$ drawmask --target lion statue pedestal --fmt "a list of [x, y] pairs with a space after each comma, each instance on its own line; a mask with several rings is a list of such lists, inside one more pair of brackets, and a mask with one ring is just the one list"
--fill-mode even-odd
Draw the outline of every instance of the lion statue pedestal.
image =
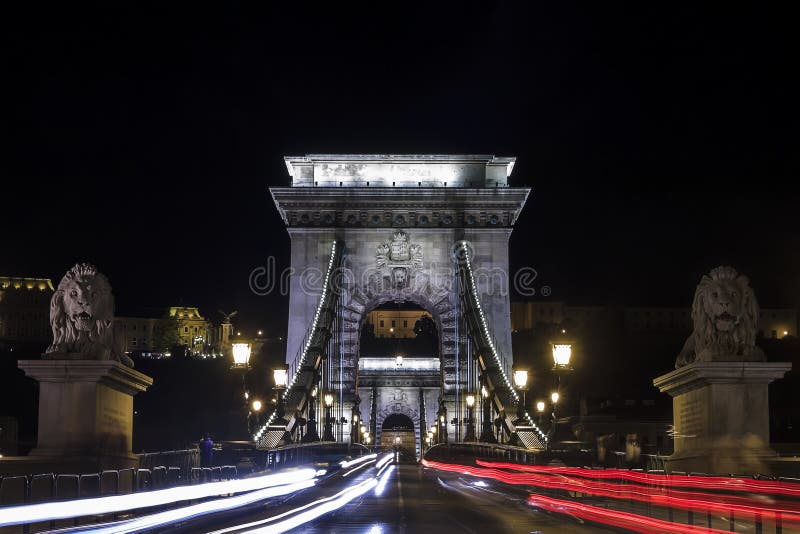
[[769, 420], [768, 383], [780, 378], [791, 369], [791, 362], [694, 362], [655, 379], [654, 384], [663, 393], [673, 396], [674, 453], [667, 461], [667, 470], [724, 474], [733, 473], [750, 475], [770, 472], [766, 461], [776, 455], [769, 449]]
[[767, 362], [764, 353], [755, 344], [759, 311], [757, 302], [746, 277], [739, 275], [732, 267], [718, 267], [702, 279], [696, 290], [692, 311], [694, 330], [676, 360], [676, 370], [656, 378], [653, 383], [660, 391], [673, 396], [674, 453], [667, 461], [666, 470], [688, 472], [754, 474], [769, 472], [768, 460], [776, 455], [769, 447], [769, 420], [768, 383], [784, 376], [793, 366], [787, 362]]
[[138, 466], [138, 457], [132, 453], [133, 417], [133, 396], [153, 384], [152, 378], [116, 361], [77, 359], [49, 360], [20, 360], [17, 365], [30, 377], [39, 382], [39, 408], [37, 445], [26, 459], [47, 468], [39, 472], [96, 472], [106, 469], [120, 469]]

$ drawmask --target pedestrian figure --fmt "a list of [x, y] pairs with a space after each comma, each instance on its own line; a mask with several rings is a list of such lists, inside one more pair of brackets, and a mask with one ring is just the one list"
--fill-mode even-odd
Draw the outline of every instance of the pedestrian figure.
[[211, 439], [209, 434], [206, 434], [204, 439], [201, 441], [199, 446], [200, 450], [201, 463], [201, 467], [211, 467], [213, 460], [213, 442]]

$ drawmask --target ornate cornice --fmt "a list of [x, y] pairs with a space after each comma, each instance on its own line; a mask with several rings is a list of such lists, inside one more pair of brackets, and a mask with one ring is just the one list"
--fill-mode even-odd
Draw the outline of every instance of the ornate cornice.
[[270, 192], [277, 208], [287, 226], [318, 227], [490, 227], [513, 226], [529, 195], [531, 188], [410, 188], [343, 188], [311, 187], [307, 188], [273, 187]]

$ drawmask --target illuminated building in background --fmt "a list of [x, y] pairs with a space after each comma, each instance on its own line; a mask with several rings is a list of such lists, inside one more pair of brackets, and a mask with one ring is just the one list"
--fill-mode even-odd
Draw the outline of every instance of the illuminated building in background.
[[208, 341], [208, 334], [212, 327], [211, 323], [201, 316], [197, 307], [170, 307], [168, 312], [169, 318], [177, 321], [178, 331], [179, 343], [184, 346], [188, 347], [192, 353], [198, 353], [203, 351], [203, 347]]
[[374, 310], [367, 315], [366, 324], [372, 327], [376, 338], [412, 338], [416, 337], [414, 327], [417, 321], [424, 317], [431, 317], [428, 312], [421, 310]]
[[14, 277], [0, 276], [0, 348], [42, 350], [48, 345], [51, 339], [51, 330], [49, 324], [49, 310], [51, 297], [55, 291], [51, 280], [47, 278]]
[[[644, 307], [571, 306], [561, 301], [528, 301], [511, 303], [511, 326], [513, 332], [527, 331], [546, 324], [569, 325], [573, 328], [588, 329], [599, 328], [612, 323], [621, 324], [625, 332], [677, 332], [687, 336], [692, 330], [691, 308]], [[792, 308], [761, 308], [759, 320], [759, 333], [766, 338], [782, 338], [788, 336], [798, 336], [798, 311]]]
[[161, 357], [166, 355], [173, 346], [185, 346], [191, 354], [200, 355], [212, 349], [215, 341], [219, 337], [214, 326], [201, 315], [197, 307], [172, 306], [166, 309], [160, 308], [131, 311], [114, 317], [114, 335], [117, 348], [120, 352], [147, 357]]
[[151, 317], [117, 316], [114, 319], [114, 340], [120, 352], [129, 354], [134, 353], [143, 354], [167, 352], [170, 347], [160, 347], [158, 338], [159, 330], [164, 320], [160, 318]]

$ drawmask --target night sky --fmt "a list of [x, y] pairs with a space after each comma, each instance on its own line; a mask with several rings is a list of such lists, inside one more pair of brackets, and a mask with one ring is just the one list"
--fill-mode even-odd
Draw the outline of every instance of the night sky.
[[797, 225], [799, 153], [796, 18], [771, 6], [663, 7], [594, 3], [593, 7], [565, 8], [549, 3], [502, 7], [486, 2], [461, 2], [458, 7], [409, 8], [405, 3], [335, 3], [306, 9], [262, 3], [263, 12], [220, 4], [215, 8], [155, 6], [33, 7], [4, 14], [1, 187], [0, 192], [0, 274], [59, 278], [77, 260], [93, 262], [111, 278], [119, 309], [176, 304], [195, 305], [216, 321], [218, 308], [240, 310], [241, 325], [285, 334], [288, 298], [253, 296], [248, 289], [248, 273], [273, 254], [284, 268], [290, 242], [266, 188], [289, 183], [282, 156], [310, 153], [476, 153], [518, 157], [511, 184], [534, 187], [511, 243], [513, 267], [532, 266], [553, 292], [549, 298], [575, 302], [689, 306], [699, 276], [720, 263], [729, 263], [750, 276], [763, 306], [800, 306], [800, 233]]

